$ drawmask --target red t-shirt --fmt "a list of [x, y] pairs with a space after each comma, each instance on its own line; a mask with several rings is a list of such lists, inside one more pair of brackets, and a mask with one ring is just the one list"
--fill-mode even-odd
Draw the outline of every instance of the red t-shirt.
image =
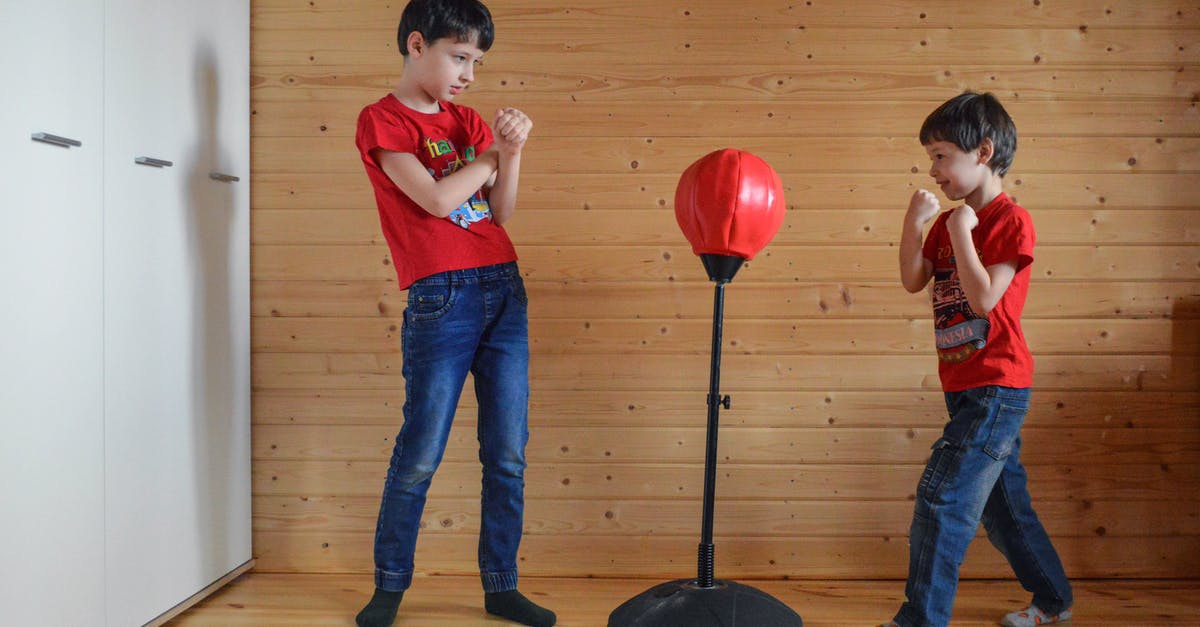
[[934, 264], [932, 298], [940, 379], [944, 391], [951, 392], [992, 385], [1019, 388], [1031, 388], [1034, 367], [1032, 355], [1027, 346], [1020, 321], [1028, 290], [1036, 238], [1031, 215], [1002, 193], [977, 213], [980, 224], [971, 232], [975, 247], [984, 267], [1015, 260], [1017, 264], [1017, 272], [998, 303], [985, 318], [973, 312], [959, 282], [952, 244], [946, 224], [949, 210], [938, 216], [924, 243], [922, 254]]
[[435, 179], [440, 179], [462, 167], [491, 145], [493, 138], [490, 128], [473, 109], [448, 102], [440, 103], [441, 110], [433, 115], [412, 110], [390, 94], [363, 109], [358, 119], [356, 143], [375, 193], [383, 233], [388, 243], [401, 290], [407, 288], [416, 280], [441, 272], [509, 262], [518, 258], [505, 229], [494, 222], [485, 192], [480, 190], [445, 219], [433, 216], [402, 192], [388, 176], [370, 152], [375, 149], [414, 154]]

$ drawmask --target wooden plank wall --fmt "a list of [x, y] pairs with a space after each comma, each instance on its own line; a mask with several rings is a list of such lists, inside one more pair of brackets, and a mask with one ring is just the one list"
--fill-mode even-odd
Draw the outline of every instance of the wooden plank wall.
[[[706, 152], [729, 146], [753, 151], [781, 172], [789, 211], [778, 237], [728, 288], [722, 387], [734, 403], [723, 415], [716, 531], [719, 577], [903, 578], [914, 487], [945, 416], [936, 374], [928, 295], [907, 295], [898, 283], [896, 261], [900, 220], [914, 187], [930, 186], [927, 159], [915, 136], [925, 114], [965, 88], [995, 91], [1017, 121], [1020, 143], [1006, 189], [1035, 216], [1039, 243], [1025, 326], [1037, 360], [1036, 392], [1023, 440], [1035, 499], [1073, 577], [1200, 577], [1200, 151], [1200, 3], [1183, 0], [1033, 0], [980, 3], [951, 0], [776, 1], [764, 0], [494, 0], [497, 41], [462, 102], [489, 113], [504, 104], [526, 109], [537, 125], [526, 153], [519, 213], [511, 227], [531, 296], [532, 404], [523, 574], [535, 575], [685, 577], [693, 573], [699, 522], [712, 287], [674, 223], [673, 194], [679, 172]], [[403, 402], [398, 333], [403, 306], [353, 139], [357, 112], [393, 87], [401, 68], [393, 33], [404, 0], [254, 0], [253, 5], [253, 222], [254, 544], [260, 572], [368, 572], [378, 496]], [[425, 573], [472, 573], [479, 518], [473, 399], [465, 398], [426, 512], [417, 565]], [[984, 540], [974, 543], [963, 570], [967, 577], [1009, 576], [999, 555]]]

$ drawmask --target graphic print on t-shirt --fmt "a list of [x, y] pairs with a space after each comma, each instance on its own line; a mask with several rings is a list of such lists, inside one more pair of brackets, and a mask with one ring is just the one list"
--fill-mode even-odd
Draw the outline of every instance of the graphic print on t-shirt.
[[935, 324], [935, 336], [937, 353], [940, 361], [951, 363], [958, 363], [966, 360], [986, 345], [990, 324], [987, 319], [977, 316], [970, 307], [969, 303], [958, 279], [956, 266], [952, 266], [935, 269], [932, 296]]
[[[435, 179], [439, 180], [463, 167], [475, 159], [475, 146], [469, 146], [460, 154], [450, 139], [435, 140], [426, 136], [423, 142], [432, 165], [426, 169]], [[469, 229], [471, 224], [491, 218], [490, 206], [481, 189], [449, 214], [446, 218], [465, 229]]]

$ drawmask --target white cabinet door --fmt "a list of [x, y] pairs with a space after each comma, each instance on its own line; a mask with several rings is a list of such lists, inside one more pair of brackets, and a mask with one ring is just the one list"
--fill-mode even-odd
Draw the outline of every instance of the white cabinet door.
[[195, 408], [193, 441], [204, 462], [196, 465], [193, 480], [205, 488], [194, 495], [206, 507], [205, 525], [194, 539], [201, 554], [205, 585], [251, 559], [250, 390], [250, 195], [249, 0], [225, 0], [203, 6], [192, 18], [195, 39], [189, 66], [191, 91], [197, 117], [185, 140], [186, 180], [185, 213], [194, 262], [190, 287], [197, 319], [193, 326], [195, 375], [193, 394], [204, 402]]
[[[0, 539], [0, 622], [9, 625], [95, 625], [103, 623], [103, 530], [102, 241], [102, 3], [98, 0], [0, 0], [0, 69], [5, 85], [0, 101], [0, 445]], [[66, 148], [30, 140], [33, 133], [47, 133], [77, 140], [83, 146]]]
[[[244, 2], [201, 3], [190, 0], [108, 0], [106, 11], [105, 311], [107, 556], [108, 624], [141, 624], [156, 617], [250, 559], [248, 256], [248, 150], [224, 145], [236, 119], [248, 116], [248, 5]], [[168, 161], [174, 165], [158, 168], [134, 163], [139, 156]], [[212, 180], [214, 170], [241, 178], [237, 183]], [[245, 144], [248, 130], [242, 120], [238, 140]], [[219, 33], [229, 23], [235, 35], [227, 38]]]
[[186, 140], [189, 163], [187, 195], [189, 229], [199, 263], [193, 274], [193, 288], [201, 317], [193, 330], [203, 351], [196, 362], [204, 387], [197, 392], [207, 403], [199, 419], [203, 427], [196, 436], [207, 462], [196, 468], [209, 491], [195, 495], [208, 503], [207, 527], [197, 539], [209, 561], [206, 566], [210, 581], [251, 560], [250, 375], [250, 144], [249, 0], [224, 0], [203, 6], [201, 14], [195, 15], [196, 41], [192, 56], [192, 90], [199, 121]]
[[[201, 107], [202, 123], [194, 178], [204, 179], [203, 196], [195, 202], [209, 208], [202, 219], [205, 235], [201, 249], [220, 252], [203, 278], [207, 290], [219, 285], [211, 300], [205, 326], [207, 336], [219, 339], [226, 354], [222, 359], [206, 359], [212, 383], [206, 395], [221, 402], [220, 410], [208, 412], [223, 445], [212, 451], [213, 462], [207, 469], [212, 484], [221, 486], [221, 500], [215, 504], [208, 544], [220, 575], [228, 572], [252, 559], [251, 420], [250, 181], [250, 0], [226, 0], [210, 5], [204, 16], [201, 49], [213, 53], [201, 55], [202, 92], [206, 94]], [[239, 181], [215, 181], [210, 175], [215, 173], [237, 177]]]

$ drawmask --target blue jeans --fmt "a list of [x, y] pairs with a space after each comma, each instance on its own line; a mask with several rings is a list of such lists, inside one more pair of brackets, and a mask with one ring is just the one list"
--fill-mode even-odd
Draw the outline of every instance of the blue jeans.
[[457, 404], [468, 372], [473, 374], [478, 406], [479, 458], [482, 464], [481, 523], [478, 551], [479, 566], [484, 592], [499, 592], [517, 588], [517, 555], [522, 533], [525, 448], [528, 438], [528, 367], [527, 296], [515, 262], [504, 264], [441, 273], [416, 281], [409, 290], [402, 331], [403, 373], [407, 384], [403, 423], [395, 442], [382, 496], [375, 541], [375, 585], [382, 590], [401, 591], [411, 586], [414, 553], [420, 521], [431, 479], [443, 456]]
[[958, 581], [959, 567], [981, 521], [992, 544], [1005, 556], [1023, 587], [1033, 595], [1033, 603], [1049, 614], [1056, 614], [1072, 606], [1072, 590], [1057, 553], [1031, 505], [1026, 472], [1019, 459], [1021, 441], [1019, 431], [1028, 410], [1030, 390], [991, 386], [944, 394], [951, 419], [937, 442], [919, 483], [910, 536], [910, 559], [905, 601], [894, 620], [904, 627], [946, 626], [949, 622]]

